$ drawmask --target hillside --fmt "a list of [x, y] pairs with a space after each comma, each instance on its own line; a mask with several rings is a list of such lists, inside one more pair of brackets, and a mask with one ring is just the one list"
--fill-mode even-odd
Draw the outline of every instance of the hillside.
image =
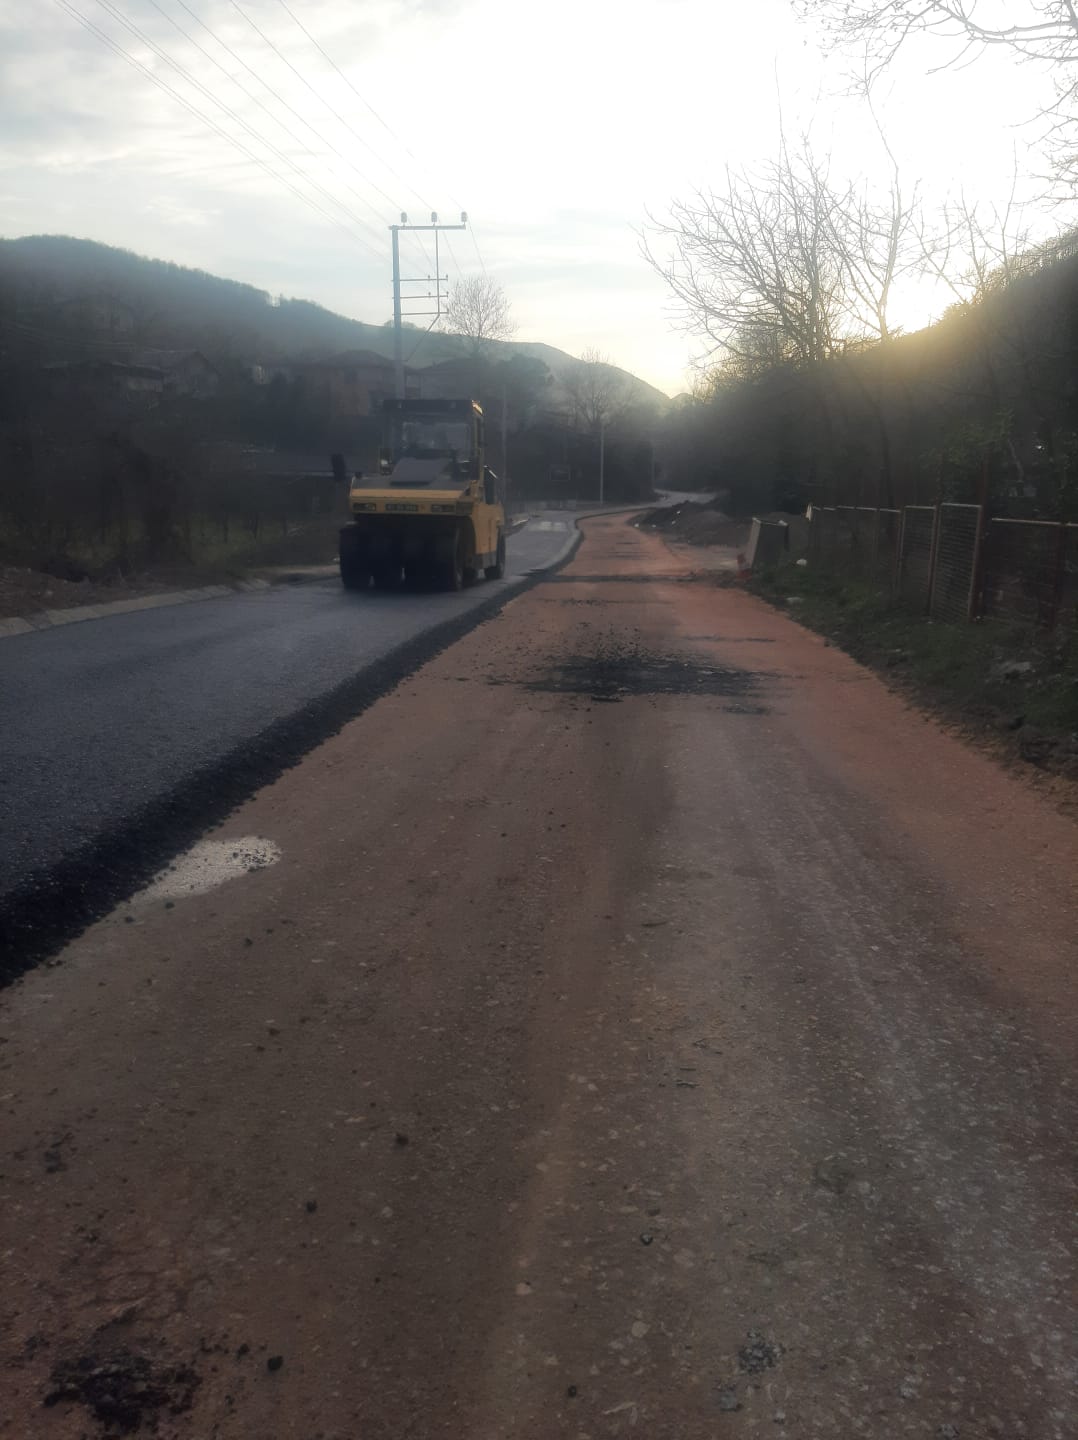
[[[346, 350], [371, 350], [392, 357], [392, 328], [347, 318], [304, 299], [278, 298], [252, 286], [90, 241], [64, 236], [33, 236], [0, 240], [0, 356], [35, 338], [41, 347], [63, 349], [74, 343], [101, 352], [128, 341], [143, 347], [198, 348], [218, 360], [227, 357], [244, 360], [324, 359]], [[405, 350], [419, 343], [409, 363], [417, 369], [463, 355], [462, 338], [436, 331], [422, 337], [409, 331]], [[557, 379], [575, 360], [557, 347], [535, 342], [496, 342], [491, 348], [495, 359], [521, 354], [543, 361]], [[665, 410], [669, 397], [640, 379], [632, 376], [639, 397]]]

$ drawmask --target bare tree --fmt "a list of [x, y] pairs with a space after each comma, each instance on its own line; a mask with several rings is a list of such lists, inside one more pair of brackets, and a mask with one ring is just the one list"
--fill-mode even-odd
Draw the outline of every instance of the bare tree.
[[888, 314], [894, 283], [921, 258], [915, 243], [916, 198], [904, 195], [894, 157], [889, 193], [882, 199], [852, 185], [836, 186], [806, 145], [795, 155], [783, 144], [778, 159], [755, 171], [727, 172], [722, 191], [699, 191], [691, 202], [674, 202], [669, 218], [643, 237], [644, 254], [669, 285], [686, 329], [711, 341], [711, 353], [738, 375], [755, 374], [783, 364], [812, 364], [893, 335]]
[[485, 356], [491, 342], [507, 340], [515, 333], [516, 327], [511, 314], [511, 306], [503, 287], [492, 277], [485, 275], [461, 278], [451, 292], [445, 310], [446, 329], [466, 338], [472, 355], [477, 358]]
[[938, 71], [964, 66], [991, 49], [1006, 49], [1018, 60], [1044, 65], [1055, 72], [1055, 99], [1040, 108], [1057, 178], [1073, 189], [1078, 183], [1078, 6], [1074, 0], [1020, 0], [1021, 16], [1015, 16], [1016, 0], [1008, 0], [1006, 21], [999, 6], [994, 20], [988, 19], [980, 0], [795, 0], [795, 8], [803, 19], [823, 29], [828, 38], [864, 58], [864, 74], [857, 84], [868, 89], [876, 76], [892, 62], [912, 35], [925, 34], [950, 43]]
[[[789, 368], [808, 370], [807, 386], [815, 391], [819, 422], [831, 447], [832, 406], [845, 403], [828, 361], [838, 362], [874, 417], [879, 441], [879, 495], [892, 495], [891, 443], [879, 365], [871, 385], [862, 366], [846, 364], [849, 357], [867, 348], [886, 345], [895, 336], [888, 312], [896, 280], [922, 262], [917, 233], [917, 199], [904, 192], [897, 164], [880, 133], [892, 167], [889, 188], [882, 196], [854, 184], [836, 185], [805, 142], [796, 154], [783, 143], [777, 160], [755, 171], [727, 172], [724, 188], [673, 205], [670, 219], [644, 238], [645, 255], [669, 284], [687, 330], [706, 337], [719, 368], [714, 381], [726, 388]], [[659, 241], [665, 242], [666, 255], [655, 255]]]
[[969, 59], [970, 52], [997, 46], [1009, 49], [1020, 58], [1051, 63], [1071, 63], [1078, 55], [1078, 12], [1072, 0], [1024, 0], [1025, 17], [1002, 24], [983, 23], [984, 7], [976, 0], [795, 0], [795, 9], [804, 18], [823, 25], [828, 35], [874, 57], [879, 65], [889, 64], [912, 34], [927, 33], [955, 42], [947, 67]]
[[[829, 211], [833, 200], [824, 177], [809, 155], [792, 160], [784, 146], [780, 159], [754, 172], [727, 170], [722, 190], [698, 191], [690, 201], [674, 201], [668, 220], [655, 224], [643, 240], [645, 256], [668, 283], [685, 328], [710, 340], [712, 350], [751, 366], [760, 354], [800, 361], [823, 359], [832, 352], [840, 321], [841, 270], [833, 251]], [[668, 252], [656, 255], [659, 244]]]
[[871, 86], [865, 81], [865, 98], [891, 171], [886, 196], [873, 194], [862, 188], [848, 187], [832, 209], [832, 242], [841, 262], [847, 283], [847, 327], [885, 343], [894, 336], [888, 313], [895, 285], [906, 274], [918, 268], [925, 254], [924, 233], [916, 185], [910, 193], [904, 189], [901, 170], [873, 106]]
[[632, 388], [630, 378], [615, 367], [604, 353], [594, 347], [588, 347], [563, 376], [563, 384], [570, 398], [577, 422], [582, 428], [597, 433], [623, 414], [632, 402]]

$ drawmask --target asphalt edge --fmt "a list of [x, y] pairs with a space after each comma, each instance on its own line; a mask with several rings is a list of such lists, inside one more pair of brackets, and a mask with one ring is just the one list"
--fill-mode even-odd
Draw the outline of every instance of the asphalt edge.
[[[283, 574], [272, 580], [259, 576], [233, 582], [133, 597], [123, 600], [35, 611], [21, 616], [0, 618], [0, 639], [93, 620], [158, 608], [165, 608], [233, 595], [263, 591], [279, 586], [321, 582], [333, 578], [331, 574], [308, 574], [302, 568]], [[532, 515], [525, 515], [510, 522], [509, 535], [515, 534], [532, 519]]]
[[125, 614], [160, 608], [166, 608], [239, 594], [261, 592], [286, 584], [293, 585], [327, 580], [329, 575], [287, 574], [273, 581], [258, 577], [234, 582], [138, 596], [123, 600], [31, 612], [27, 615], [0, 619], [0, 639]]
[[315, 702], [276, 723], [95, 838], [84, 849], [0, 900], [0, 990], [40, 964], [59, 965], [58, 953], [94, 923], [119, 906], [208, 831], [224, 823], [235, 810], [422, 667], [481, 624], [497, 615], [508, 603], [548, 579], [571, 560], [584, 537], [577, 525], [565, 547], [551, 562], [506, 585], [477, 606], [434, 627], [397, 648]]

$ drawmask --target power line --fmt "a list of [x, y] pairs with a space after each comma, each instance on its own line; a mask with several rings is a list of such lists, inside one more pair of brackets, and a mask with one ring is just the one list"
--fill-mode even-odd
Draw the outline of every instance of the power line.
[[427, 267], [428, 274], [432, 275], [436, 272], [437, 267], [431, 256], [426, 244], [421, 234], [417, 234], [415, 237], [423, 256], [424, 261]]
[[[329, 140], [308, 120], [270, 86], [269, 82], [251, 66], [224, 40], [201, 19], [184, 0], [176, 0], [183, 10], [219, 45], [240, 65], [262, 85], [274, 98], [309, 130], [330, 150], [343, 161], [368, 185], [386, 200], [395, 211], [399, 208], [396, 202], [383, 190], [357, 167], [354, 162]], [[247, 23], [260, 34], [257, 26], [240, 11]], [[379, 213], [369, 201], [365, 201], [375, 214]]]
[[351, 229], [325, 210], [313, 199], [299, 190], [285, 177], [278, 174], [270, 165], [192, 104], [169, 84], [162, 79], [65, 0], [53, 0], [58, 7], [161, 90], [172, 98], [200, 122], [242, 153], [245, 157], [285, 187], [303, 203], [331, 224], [342, 230], [356, 244], [364, 243]]
[[[315, 88], [277, 46], [246, 13], [236, 0], [229, 0], [232, 6], [263, 41], [343, 127], [381, 163], [386, 164], [380, 155]], [[379, 187], [369, 182], [390, 204], [394, 204], [393, 200]]]
[[[369, 224], [317, 181], [308, 175], [278, 147], [252, 127], [234, 110], [218, 97], [131, 21], [109, 0], [97, 0], [98, 5], [111, 15], [133, 35], [208, 100], [219, 108], [257, 143], [262, 145], [304, 182], [324, 196], [331, 205], [335, 205], [357, 225], [362, 227]], [[372, 253], [378, 253], [371, 244]]]
[[[451, 240], [448, 232], [445, 237], [448, 251], [455, 272], [457, 285], [459, 286], [463, 278], [463, 269], [453, 249]], [[449, 302], [448, 297], [448, 285], [447, 288], [447, 306]]]
[[[344, 81], [370, 113], [382, 126], [414, 163], [420, 163], [415, 156], [379, 113], [358, 89], [347, 75], [306, 27], [285, 0], [278, 0], [282, 7], [310, 42]], [[427, 209], [432, 209], [431, 204], [412, 186], [407, 184], [397, 172], [391, 169], [391, 173], [406, 186]]]
[[478, 259], [484, 275], [487, 276], [487, 269], [480, 250], [474, 226], [474, 224], [469, 224], [469, 233]]
[[[281, 6], [311, 43], [367, 109], [414, 163], [427, 171], [429, 179], [431, 173], [357, 87], [317, 39], [307, 28], [285, 0], [278, 0]], [[387, 166], [392, 174], [405, 185], [427, 209], [433, 209], [430, 202], [413, 186], [406, 181], [391, 167]], [[450, 194], [450, 200], [459, 212], [466, 208]], [[421, 246], [430, 264], [425, 245], [421, 241]]]
[[[235, 0], [229, 0], [233, 7], [260, 38], [294, 74], [336, 120], [346, 129], [403, 185], [426, 207], [431, 209], [430, 202], [395, 169], [325, 98]], [[304, 35], [349, 87], [357, 97], [415, 163], [420, 163], [392, 128], [363, 95], [285, 1], [279, 3]], [[246, 69], [251, 69], [242, 58], [198, 17], [183, 0], [177, 0], [184, 10]], [[279, 102], [294, 114], [298, 113], [257, 72], [251, 71]], [[354, 163], [340, 156], [392, 206], [395, 202], [379, 187], [355, 167]], [[338, 156], [342, 153], [303, 117], [297, 117]], [[419, 243], [429, 269], [434, 265], [421, 237]], [[158, 9], [157, 0], [150, 0]]]
[[[234, 75], [204, 46], [155, 0], [148, 1], [178, 33], [192, 45], [252, 102], [258, 106], [275, 124], [310, 156], [315, 159], [323, 158], [308, 145], [296, 131], [292, 129], [256, 94], [246, 87], [238, 77]], [[365, 196], [344, 180], [339, 180], [345, 189], [378, 216], [378, 211]], [[213, 39], [230, 53], [237, 62], [249, 69], [237, 55], [207, 27], [204, 27]], [[250, 71], [281, 104], [287, 104], [255, 72]], [[347, 158], [342, 157], [365, 183], [369, 183], [366, 178]], [[301, 121], [325, 144], [326, 143], [310, 125], [300, 117]]]

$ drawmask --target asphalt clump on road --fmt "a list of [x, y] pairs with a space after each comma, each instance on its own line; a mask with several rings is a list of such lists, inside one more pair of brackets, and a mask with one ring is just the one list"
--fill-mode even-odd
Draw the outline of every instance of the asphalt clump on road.
[[[566, 657], [523, 683], [524, 688], [533, 692], [589, 696], [593, 700], [609, 702], [632, 696], [710, 696], [742, 701], [754, 698], [759, 691], [761, 676], [744, 668], [708, 663], [689, 655], [666, 655], [612, 645], [602, 647], [592, 653]], [[759, 705], [759, 713], [764, 713], [765, 707]]]
[[106, 1357], [83, 1355], [59, 1362], [52, 1372], [50, 1389], [42, 1402], [48, 1408], [65, 1401], [83, 1405], [103, 1428], [106, 1435], [122, 1435], [136, 1432], [144, 1426], [154, 1430], [160, 1415], [178, 1416], [190, 1410], [201, 1379], [190, 1365], [158, 1365], [145, 1356], [121, 1349]]
[[738, 1361], [740, 1369], [748, 1374], [760, 1374], [776, 1365], [780, 1359], [782, 1351], [781, 1347], [764, 1338], [757, 1332], [751, 1329], [746, 1336], [746, 1343], [738, 1350]]

